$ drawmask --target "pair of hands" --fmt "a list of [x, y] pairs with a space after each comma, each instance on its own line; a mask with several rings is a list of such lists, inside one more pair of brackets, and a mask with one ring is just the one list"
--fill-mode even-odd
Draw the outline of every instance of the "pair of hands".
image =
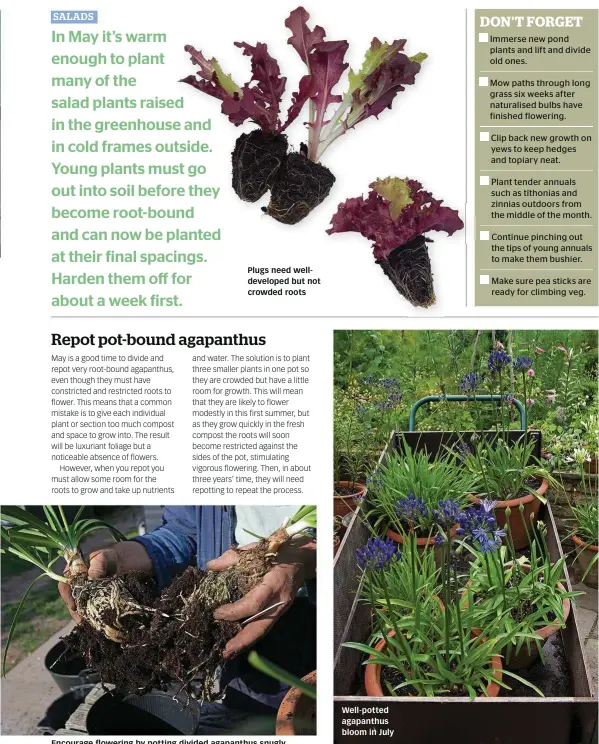
[[[265, 575], [261, 583], [240, 600], [217, 608], [214, 613], [215, 620], [242, 621], [280, 602], [280, 604], [244, 626], [239, 633], [228, 642], [223, 653], [224, 659], [231, 659], [249, 648], [266, 635], [273, 625], [291, 606], [298, 590], [305, 580], [314, 576], [316, 559], [316, 543], [310, 538], [296, 538], [282, 547], [271, 570]], [[136, 571], [152, 574], [153, 570], [151, 559], [141, 543], [132, 541], [119, 543], [114, 548], [93, 552], [89, 556], [89, 579], [96, 579]], [[207, 568], [214, 571], [221, 571], [236, 564], [239, 559], [237, 552], [231, 549], [207, 564]], [[75, 621], [80, 623], [81, 619], [77, 612], [68, 584], [59, 582], [59, 591]]]

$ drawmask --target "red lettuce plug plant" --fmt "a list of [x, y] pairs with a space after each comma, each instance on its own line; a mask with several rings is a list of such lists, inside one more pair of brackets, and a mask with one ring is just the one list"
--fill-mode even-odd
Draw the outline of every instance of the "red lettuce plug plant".
[[423, 234], [432, 230], [443, 231], [450, 235], [464, 227], [457, 211], [445, 206], [441, 200], [436, 200], [431, 193], [423, 190], [419, 181], [389, 177], [369, 184], [371, 189], [367, 197], [351, 198], [339, 205], [337, 212], [332, 219], [332, 226], [327, 232], [331, 234], [341, 232], [358, 232], [373, 242], [373, 252], [375, 260], [381, 267], [400, 293], [416, 307], [428, 307], [435, 302], [432, 270], [426, 242], [433, 242]]
[[291, 12], [285, 24], [292, 31], [288, 43], [292, 45], [308, 68], [308, 72], [301, 80], [290, 111], [296, 115], [309, 100], [308, 143], [297, 153], [291, 152], [284, 161], [271, 191], [271, 198], [267, 213], [279, 221], [288, 224], [296, 224], [325, 199], [334, 184], [335, 178], [331, 171], [319, 162], [323, 154], [334, 141], [361, 122], [372, 116], [378, 117], [386, 108], [390, 108], [396, 95], [415, 82], [415, 77], [427, 55], [422, 53], [410, 58], [403, 53], [406, 39], [388, 43], [373, 39], [359, 72], [349, 71], [347, 91], [342, 95], [333, 92], [348, 66], [344, 59], [349, 46], [347, 41], [325, 41], [326, 31], [318, 25], [311, 30], [307, 24], [310, 16], [302, 6]]
[[189, 45], [185, 46], [185, 51], [191, 55], [191, 61], [199, 67], [197, 73], [180, 80], [199, 90], [222, 101], [221, 110], [236, 127], [249, 120], [255, 123], [259, 128], [248, 134], [244, 133], [237, 139], [232, 156], [232, 178], [234, 191], [243, 201], [254, 202], [261, 198], [272, 186], [279, 168], [286, 158], [288, 143], [284, 131], [300, 113], [302, 106], [298, 103], [291, 107], [284, 123], [280, 120], [280, 104], [286, 85], [286, 78], [281, 76], [279, 64], [268, 52], [266, 44], [258, 42], [255, 47], [243, 42], [235, 42], [236, 46], [242, 49], [244, 54], [251, 58], [251, 80], [240, 88], [230, 76], [224, 72], [216, 59], [207, 60], [202, 52]]

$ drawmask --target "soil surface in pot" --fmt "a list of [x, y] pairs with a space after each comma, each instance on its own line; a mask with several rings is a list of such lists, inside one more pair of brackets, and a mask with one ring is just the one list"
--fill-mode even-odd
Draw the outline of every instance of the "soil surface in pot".
[[[545, 664], [539, 659], [527, 670], [515, 672], [520, 676], [538, 687], [546, 697], [570, 697], [573, 693], [570, 680], [568, 666], [560, 633], [556, 633], [547, 640], [543, 647]], [[499, 697], [529, 697], [538, 698], [537, 693], [532, 689], [512, 678], [505, 676], [504, 680], [512, 690], [501, 689]], [[364, 676], [365, 669], [363, 667], [359, 686], [356, 694], [362, 696], [366, 695]], [[384, 685], [386, 669], [382, 673], [382, 681]], [[402, 680], [389, 680], [394, 684], [399, 684]]]
[[341, 487], [335, 488], [334, 495], [342, 497], [353, 497], [359, 494], [363, 490], [359, 487], [355, 486], [353, 487]]
[[[406, 681], [402, 673], [398, 670], [388, 667], [381, 668], [381, 685], [385, 694], [387, 689], [386, 685], [396, 686]], [[411, 697], [417, 694], [412, 686], [407, 686], [396, 692], [397, 697]], [[460, 686], [455, 691], [444, 695], [446, 697], [468, 697], [468, 693], [465, 688]]]
[[[152, 578], [139, 574], [126, 574], [121, 577], [134, 600], [147, 610], [120, 618], [120, 626], [126, 640], [122, 643], [113, 642], [86, 622], [82, 622], [63, 640], [71, 656], [82, 656], [88, 666], [98, 671], [102, 682], [114, 684], [119, 692], [142, 694], [153, 688], [165, 690], [169, 683], [180, 684], [182, 690], [193, 691], [202, 699], [209, 700], [214, 676], [222, 660], [222, 652], [226, 644], [241, 629], [237, 622], [216, 621], [212, 615], [216, 607], [239, 599], [260, 581], [267, 569], [266, 544], [262, 552], [243, 551], [244, 568], [237, 566], [218, 573], [188, 568], [161, 592]], [[115, 621], [115, 611], [107, 605], [101, 620], [111, 626]]]

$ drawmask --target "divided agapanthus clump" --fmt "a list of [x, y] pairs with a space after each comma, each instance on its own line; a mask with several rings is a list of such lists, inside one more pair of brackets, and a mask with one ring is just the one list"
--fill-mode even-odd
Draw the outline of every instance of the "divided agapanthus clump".
[[232, 185], [238, 196], [244, 201], [256, 202], [271, 188], [279, 170], [287, 155], [288, 142], [284, 132], [301, 111], [302, 105], [298, 103], [290, 108], [285, 122], [280, 119], [280, 104], [286, 85], [286, 78], [281, 75], [278, 63], [269, 53], [266, 44], [259, 42], [254, 46], [243, 42], [235, 42], [236, 46], [242, 49], [244, 54], [251, 58], [251, 80], [242, 86], [237, 85], [230, 76], [224, 72], [216, 58], [206, 59], [202, 53], [189, 44], [184, 48], [191, 56], [191, 61], [199, 67], [196, 75], [190, 75], [180, 81], [222, 101], [221, 110], [236, 127], [249, 120], [259, 127], [248, 134], [243, 132], [237, 140], [232, 156]]
[[423, 237], [426, 232], [443, 230], [449, 235], [465, 227], [457, 211], [445, 206], [429, 192], [424, 190], [420, 182], [406, 178], [388, 177], [371, 183], [368, 197], [350, 198], [340, 205], [332, 220], [332, 227], [326, 232], [330, 234], [342, 232], [359, 232], [373, 243], [373, 253], [376, 263], [380, 266], [399, 292], [415, 307], [430, 307], [435, 301], [433, 277], [427, 243], [433, 240]]
[[301, 79], [298, 92], [294, 96], [291, 111], [295, 111], [309, 101], [308, 144], [287, 157], [272, 190], [268, 213], [278, 221], [293, 225], [305, 217], [327, 197], [336, 179], [329, 169], [320, 162], [322, 155], [333, 142], [361, 122], [372, 116], [378, 117], [385, 109], [390, 109], [397, 94], [405, 90], [405, 85], [412, 85], [426, 56], [423, 52], [409, 58], [404, 52], [405, 39], [386, 43], [374, 37], [359, 72], [349, 71], [347, 88], [343, 95], [333, 92], [349, 65], [344, 61], [349, 45], [346, 40], [325, 41], [326, 31], [318, 25], [311, 30], [307, 24], [310, 16], [302, 6], [293, 11], [285, 22], [291, 33], [288, 43], [292, 45], [308, 68], [308, 73]]
[[[163, 590], [159, 590], [153, 578], [140, 573], [131, 573], [100, 579], [88, 579], [88, 566], [80, 550], [80, 542], [86, 535], [103, 528], [109, 529], [119, 540], [125, 538], [109, 525], [94, 519], [80, 519], [82, 508], [70, 524], [62, 508], [44, 507], [45, 521], [18, 507], [2, 507], [1, 516], [7, 523], [2, 529], [2, 551], [11, 553], [39, 567], [42, 572], [29, 587], [14, 617], [5, 646], [4, 659], [31, 586], [44, 575], [69, 584], [82, 622], [63, 640], [71, 654], [83, 657], [88, 666], [97, 670], [103, 683], [113, 683], [119, 691], [141, 694], [153, 688], [165, 689], [169, 684], [178, 683], [181, 689], [196, 694], [202, 699], [212, 699], [215, 680], [226, 643], [240, 631], [240, 623], [216, 620], [212, 614], [217, 607], [238, 600], [259, 584], [273, 565], [281, 547], [296, 535], [316, 526], [316, 506], [303, 506], [277, 530], [251, 547], [238, 550], [238, 563], [220, 572], [203, 571], [190, 567]], [[60, 576], [51, 569], [60, 556], [68, 562], [65, 574]]]

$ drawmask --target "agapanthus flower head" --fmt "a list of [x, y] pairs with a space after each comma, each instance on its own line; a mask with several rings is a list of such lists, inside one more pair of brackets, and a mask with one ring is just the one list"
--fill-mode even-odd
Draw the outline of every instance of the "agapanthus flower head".
[[435, 521], [443, 527], [448, 528], [455, 524], [459, 523], [462, 512], [460, 504], [456, 499], [449, 498], [444, 500], [439, 501], [437, 510], [436, 508], [433, 513]]
[[366, 483], [367, 487], [372, 490], [376, 490], [382, 487], [384, 483], [384, 478], [382, 474], [379, 470], [376, 470], [367, 477]]
[[380, 570], [391, 564], [394, 560], [398, 560], [401, 556], [397, 544], [387, 537], [384, 541], [378, 537], [374, 537], [369, 539], [365, 546], [361, 549], [357, 549], [356, 553], [359, 566], [363, 569]]
[[511, 357], [502, 349], [496, 349], [489, 354], [488, 363], [488, 368], [491, 373], [494, 374], [499, 372], [511, 363]]
[[525, 356], [520, 356], [515, 359], [513, 366], [515, 372], [524, 372], [529, 370], [532, 366], [533, 362], [532, 358]]
[[409, 494], [408, 497], [400, 499], [396, 502], [395, 509], [397, 515], [401, 522], [411, 525], [416, 524], [422, 518], [428, 516], [429, 512], [427, 504], [419, 497], [417, 497], [413, 494]]
[[439, 533], [434, 537], [434, 542], [436, 546], [441, 546], [445, 543], [445, 539], [443, 535]]
[[462, 393], [466, 393], [475, 392], [479, 387], [481, 383], [482, 379], [480, 375], [475, 372], [471, 372], [463, 375], [459, 388]]
[[355, 407], [354, 412], [357, 417], [362, 418], [367, 415], [368, 411], [368, 406], [362, 403]]
[[459, 534], [464, 536], [464, 539], [480, 549], [482, 553], [495, 552], [501, 544], [501, 539], [506, 535], [505, 530], [498, 528], [493, 512], [496, 502], [484, 499], [481, 502], [480, 508], [470, 507], [463, 512], [459, 522], [460, 526], [458, 530]]
[[457, 454], [459, 458], [464, 459], [472, 454], [472, 449], [467, 443], [461, 440], [454, 445], [453, 450]]

